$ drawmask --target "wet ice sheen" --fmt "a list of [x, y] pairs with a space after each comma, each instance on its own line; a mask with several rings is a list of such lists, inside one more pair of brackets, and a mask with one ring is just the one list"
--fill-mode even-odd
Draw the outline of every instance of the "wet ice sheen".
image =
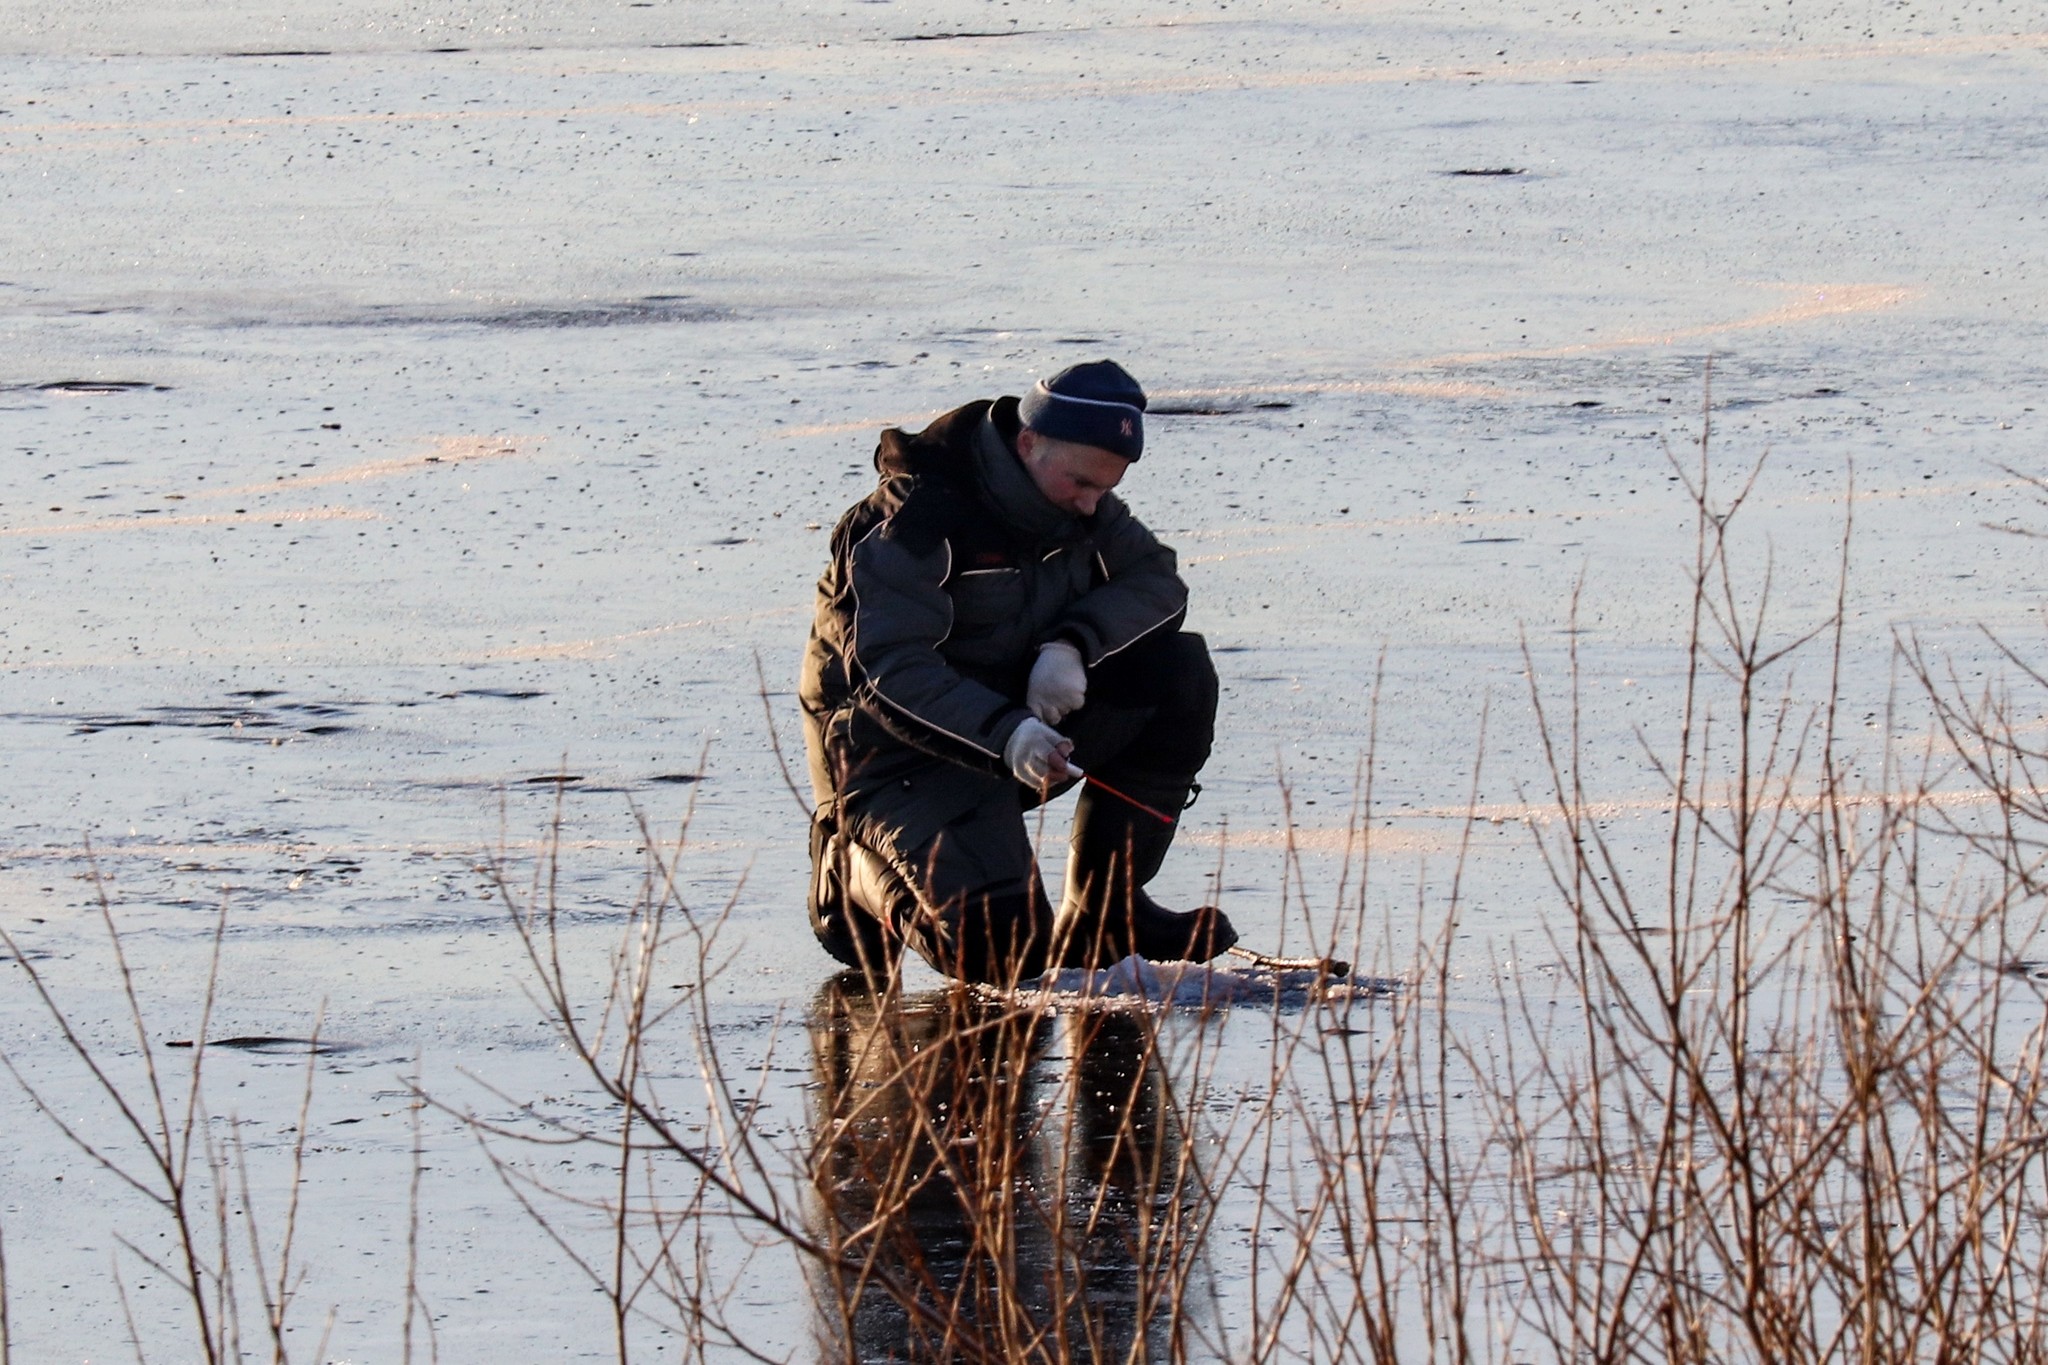
[[[394, 1077], [417, 1056], [431, 1077], [466, 1067], [519, 1096], [567, 1084], [527, 1002], [497, 877], [529, 887], [541, 847], [560, 839], [565, 922], [598, 974], [620, 911], [640, 894], [646, 840], [672, 841], [695, 803], [680, 878], [693, 905], [732, 908], [720, 999], [743, 1040], [802, 1008], [831, 968], [802, 927], [802, 815], [772, 757], [754, 657], [784, 746], [796, 742], [791, 688], [826, 526], [869, 485], [875, 432], [1103, 353], [1123, 359], [1158, 399], [1153, 434], [1124, 491], [1179, 555], [1224, 681], [1220, 742], [1158, 895], [1170, 905], [1221, 901], [1251, 944], [1317, 939], [1371, 853], [1365, 922], [1394, 972], [1466, 855], [1458, 1009], [1491, 1005], [1493, 946], [1541, 940], [1552, 897], [1517, 824], [1542, 804], [1523, 668], [1558, 679], [1577, 645], [1591, 770], [1623, 833], [1663, 800], [1640, 746], [1671, 716], [1688, 515], [1661, 448], [1696, 429], [1702, 357], [1715, 355], [1723, 449], [1738, 463], [1773, 450], [1748, 523], [1786, 619], [1810, 623], [1831, 602], [1847, 460], [1860, 490], [1845, 714], [1882, 714], [1891, 631], [1913, 628], [1968, 676], [1992, 660], [1974, 625], [2026, 629], [2038, 602], [2034, 555], [1983, 528], [2040, 529], [2047, 518], [2008, 473], [2042, 449], [2038, 132], [2048, 117], [2040, 0], [1962, 12], [1860, 3], [1528, 6], [1045, 4], [1014, 13], [976, 3], [371, 8], [337, 3], [14, 6], [0, 58], [0, 730], [0, 917], [110, 1040], [128, 1037], [91, 933], [102, 887], [132, 931], [165, 1038], [192, 1037], [213, 916], [231, 908], [220, 1037], [308, 1037], [313, 1012], [360, 1050], [320, 1059], [318, 1187], [358, 1202], [322, 1212], [314, 1298], [344, 1302], [335, 1349], [392, 1359], [409, 1139]], [[553, 1358], [589, 1348], [587, 1295], [537, 1249], [438, 1306], [449, 1358]], [[61, 1151], [12, 1147], [4, 1229], [78, 1227], [8, 1260], [16, 1305], [104, 1279], [116, 1204], [86, 1213]], [[440, 1263], [531, 1234], [445, 1128], [432, 1133]], [[295, 1107], [299, 1057], [227, 1050], [219, 1095], [275, 1128]], [[17, 1310], [22, 1354], [127, 1352], [116, 1302], [72, 1298], [62, 1331]], [[1060, 989], [1146, 1001], [1255, 988], [1243, 972], [1138, 968]], [[55, 1067], [41, 1018], [14, 988], [0, 994], [0, 1047]], [[1351, 803], [1367, 742], [1379, 746], [1368, 851]], [[1055, 809], [1041, 835], [1055, 879], [1065, 830]], [[1485, 706], [1492, 750], [1475, 788], [1471, 760]], [[39, 1123], [9, 1092], [6, 1132]]]

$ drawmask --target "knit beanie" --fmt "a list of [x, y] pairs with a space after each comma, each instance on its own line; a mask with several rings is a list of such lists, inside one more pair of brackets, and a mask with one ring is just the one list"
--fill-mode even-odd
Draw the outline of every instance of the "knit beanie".
[[1137, 461], [1143, 449], [1142, 414], [1148, 402], [1139, 384], [1117, 363], [1106, 359], [1073, 365], [1040, 382], [1020, 400], [1019, 412], [1024, 425], [1044, 436], [1105, 449], [1129, 461]]

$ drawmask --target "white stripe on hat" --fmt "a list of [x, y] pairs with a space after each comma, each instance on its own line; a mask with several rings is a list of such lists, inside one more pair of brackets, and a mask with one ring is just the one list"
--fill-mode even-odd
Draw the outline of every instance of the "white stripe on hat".
[[1142, 415], [1143, 410], [1133, 404], [1111, 400], [1098, 400], [1059, 392], [1050, 389], [1045, 380], [1041, 379], [1034, 386], [1048, 397], [1059, 401], [1118, 408]]

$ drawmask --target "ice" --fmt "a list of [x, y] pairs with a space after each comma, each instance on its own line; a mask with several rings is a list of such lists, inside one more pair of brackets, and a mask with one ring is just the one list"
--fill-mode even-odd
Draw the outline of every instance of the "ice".
[[[1221, 904], [1249, 943], [1315, 942], [1360, 928], [1360, 969], [1399, 977], [1462, 886], [1447, 1009], [1486, 1012], [1560, 926], [1527, 826], [1555, 814], [1529, 697], [1578, 671], [1587, 769], [1619, 857], [1654, 851], [1682, 677], [1691, 512], [1666, 451], [1689, 461], [1710, 356], [1725, 487], [1768, 451], [1740, 545], [1789, 632], [1832, 610], [1855, 471], [1842, 715], [1867, 739], [1885, 736], [1894, 639], [1912, 634], [1974, 686], [2001, 666], [1978, 627], [2037, 641], [2043, 506], [2023, 477], [2040, 459], [2046, 5], [1444, 3], [621, 4], [97, 3], [0, 9], [0, 921], [102, 1045], [132, 1059], [135, 1037], [98, 933], [102, 890], [128, 935], [157, 1039], [193, 1039], [217, 911], [229, 907], [216, 1037], [321, 1037], [351, 1045], [318, 1058], [309, 1302], [338, 1303], [336, 1353], [396, 1359], [410, 1141], [403, 1075], [459, 1090], [464, 1072], [516, 1096], [573, 1092], [509, 921], [560, 851], [559, 922], [594, 992], [658, 845], [694, 911], [727, 915], [713, 992], [738, 1053], [757, 1062], [833, 970], [804, 926], [805, 824], [772, 748], [799, 762], [793, 683], [827, 527], [869, 485], [876, 432], [1107, 354], [1145, 382], [1158, 406], [1127, 500], [1178, 552], [1225, 688], [1217, 749], [1156, 894], [1165, 905]], [[428, 1123], [427, 1246], [447, 1358], [561, 1358], [598, 1348], [588, 1287], [564, 1275], [456, 1125]], [[116, 1233], [146, 1217], [53, 1140], [9, 1144], [1, 1215], [21, 1358], [129, 1352], [108, 1280]], [[1052, 985], [1061, 999], [1266, 1006], [1297, 983], [1241, 970], [1130, 965]], [[270, 1144], [295, 1114], [304, 1056], [219, 1053], [215, 1103]], [[0, 1048], [34, 1074], [76, 1079], [12, 961], [0, 964]], [[810, 1339], [780, 1299], [756, 1314], [792, 1353]], [[1057, 888], [1065, 808], [1033, 829]], [[50, 1132], [11, 1091], [5, 1130]]]
[[1179, 1009], [1202, 1009], [1246, 1005], [1300, 1007], [1312, 999], [1367, 998], [1382, 996], [1401, 989], [1402, 983], [1388, 979], [1341, 980], [1315, 970], [1220, 966], [1208, 963], [1158, 963], [1133, 954], [1106, 968], [1063, 968], [1012, 991], [988, 988], [993, 998], [1010, 999], [1062, 1009], [1085, 1008], [1097, 1005], [1156, 1005]]

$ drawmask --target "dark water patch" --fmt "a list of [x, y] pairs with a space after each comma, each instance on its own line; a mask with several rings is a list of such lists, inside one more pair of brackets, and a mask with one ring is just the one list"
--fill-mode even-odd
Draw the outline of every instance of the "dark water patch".
[[[691, 41], [665, 42], [650, 44], [653, 49], [710, 49], [748, 46], [746, 42], [722, 40], [695, 40]], [[697, 254], [695, 253], [676, 253], [680, 254]]]
[[1148, 416], [1177, 416], [1210, 417], [1240, 415], [1248, 412], [1287, 410], [1294, 406], [1291, 401], [1271, 400], [1272, 401], [1204, 404], [1152, 404], [1145, 409]]
[[17, 389], [27, 388], [46, 393], [86, 396], [107, 396], [147, 391], [168, 392], [171, 387], [138, 380], [105, 380], [63, 379], [24, 386], [11, 386]]
[[[265, 743], [282, 742], [274, 732], [293, 730], [310, 734], [337, 733], [347, 728], [335, 722], [354, 715], [353, 706], [326, 702], [300, 702], [268, 707], [250, 704], [165, 706], [146, 708], [139, 714], [91, 713], [75, 716], [43, 715], [17, 718], [69, 724], [74, 734], [92, 734], [115, 729], [166, 728], [217, 732], [219, 737]], [[303, 723], [308, 717], [317, 723], [307, 727]]]
[[1587, 399], [1574, 401], [1567, 405], [1575, 409], [1595, 409], [1605, 406], [1604, 401]]
[[314, 736], [323, 736], [346, 733], [353, 727], [334, 724], [322, 724], [304, 728], [301, 733]]
[[690, 306], [680, 299], [645, 299], [614, 304], [525, 308], [490, 314], [471, 314], [458, 320], [489, 328], [520, 330], [588, 328], [722, 320], [730, 316], [727, 310], [706, 306]]
[[[542, 788], [553, 787], [560, 791], [581, 794], [620, 794], [629, 795], [636, 789], [625, 785], [591, 783], [585, 775], [567, 773], [563, 774], [548, 774], [513, 780], [511, 785]], [[498, 781], [485, 784], [451, 784], [456, 785], [486, 785], [494, 787], [502, 785]]]
[[17, 953], [0, 949], [0, 963], [13, 962], [33, 963], [49, 960], [52, 955], [48, 950], [30, 948]]
[[272, 689], [251, 689], [241, 691], [231, 692], [227, 695], [256, 701], [260, 701], [283, 694], [280, 690]]
[[428, 54], [443, 55], [468, 53], [471, 49], [466, 47], [451, 46], [447, 47], [434, 47], [423, 50]]
[[157, 726], [159, 722], [153, 719], [142, 718], [88, 717], [74, 726], [72, 734], [86, 734], [97, 733], [103, 730], [121, 728], [148, 728]]
[[1472, 178], [1495, 178], [1518, 177], [1526, 173], [1524, 168], [1499, 167], [1495, 168], [1467, 168], [1455, 169], [1443, 172], [1446, 176]]
[[152, 709], [155, 714], [142, 716], [92, 715], [77, 717], [41, 717], [73, 724], [75, 734], [90, 734], [110, 729], [164, 727], [187, 729], [232, 731], [243, 730], [270, 730], [278, 728], [280, 723], [276, 717], [252, 709], [235, 707], [168, 707]]
[[2017, 959], [2004, 964], [2002, 970], [2007, 974], [2018, 976], [2040, 984], [2048, 984], [2048, 960], [2036, 959]]
[[1518, 537], [1474, 537], [1462, 540], [1458, 543], [1465, 545], [1483, 545], [1520, 543], [1522, 538]]
[[356, 315], [300, 320], [258, 319], [244, 325], [288, 325], [353, 329], [435, 327], [479, 327], [496, 330], [558, 330], [721, 321], [735, 316], [729, 309], [693, 302], [681, 296], [653, 296], [610, 302], [545, 305], [516, 305], [494, 310], [446, 311], [407, 310], [394, 307], [372, 307]]
[[1056, 344], [1069, 345], [1095, 345], [1106, 344], [1101, 338], [1091, 337], [1061, 337], [1055, 339]]
[[223, 58], [246, 59], [312, 57], [325, 57], [335, 55], [331, 50], [307, 49], [264, 49], [231, 51], [220, 54]]
[[725, 547], [741, 545], [751, 543], [751, 538], [741, 537], [726, 537], [709, 542], [709, 545], [716, 547]]
[[159, 723], [174, 727], [213, 730], [277, 729], [282, 723], [280, 718], [273, 714], [247, 707], [172, 706], [151, 709]]
[[647, 780], [653, 783], [675, 785], [684, 785], [693, 784], [704, 780], [704, 774], [698, 773], [672, 773], [655, 775]]
[[440, 694], [442, 699], [453, 699], [461, 697], [475, 697], [521, 701], [534, 699], [547, 695], [544, 691], [529, 689], [474, 688], [461, 691]]
[[[207, 1049], [229, 1049], [264, 1055], [312, 1053], [316, 1055], [331, 1055], [361, 1050], [361, 1044], [279, 1035], [237, 1035], [206, 1041]], [[179, 1049], [191, 1049], [196, 1045], [193, 1039], [167, 1040], [165, 1047]]]
[[1004, 38], [1044, 32], [1040, 30], [1011, 29], [998, 31], [951, 31], [894, 36], [890, 41], [902, 43]]

